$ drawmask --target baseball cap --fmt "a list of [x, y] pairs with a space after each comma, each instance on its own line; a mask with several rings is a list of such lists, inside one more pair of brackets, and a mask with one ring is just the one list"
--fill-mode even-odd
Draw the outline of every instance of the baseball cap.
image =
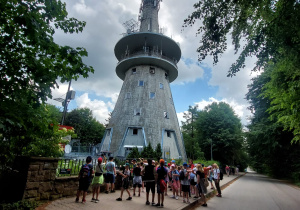
[[175, 160], [170, 161], [173, 163], [175, 163]]
[[183, 166], [187, 166], [189, 165], [185, 162], [184, 161]]

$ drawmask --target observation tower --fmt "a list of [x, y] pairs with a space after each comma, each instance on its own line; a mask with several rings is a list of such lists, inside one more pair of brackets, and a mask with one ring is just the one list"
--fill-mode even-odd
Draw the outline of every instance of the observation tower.
[[100, 148], [100, 152], [111, 152], [113, 156], [122, 158], [126, 157], [133, 148], [137, 147], [140, 151], [150, 143], [154, 149], [160, 142], [163, 153], [163, 158], [167, 159], [174, 158], [179, 158], [186, 159], [186, 155], [182, 135], [180, 130], [175, 108], [170, 87], [170, 83], [174, 81], [178, 75], [178, 69], [177, 64], [181, 57], [181, 52], [179, 44], [172, 39], [162, 34], [158, 22], [158, 14], [160, 7], [161, 0], [142, 0], [139, 15], [139, 22], [132, 20], [128, 21], [124, 24], [127, 30], [123, 36], [117, 43], [114, 49], [115, 55], [119, 62], [116, 67], [116, 73], [118, 77], [124, 81], [115, 107], [101, 143]]

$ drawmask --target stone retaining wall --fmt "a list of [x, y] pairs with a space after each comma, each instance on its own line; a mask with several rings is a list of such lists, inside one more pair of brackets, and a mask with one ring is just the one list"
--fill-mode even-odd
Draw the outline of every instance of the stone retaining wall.
[[[59, 198], [71, 196], [75, 196], [77, 192], [78, 184], [78, 177], [76, 176], [56, 177], [56, 171], [58, 164], [59, 158], [45, 158], [41, 157], [35, 158], [35, 157], [30, 159], [28, 168], [27, 179], [23, 196], [23, 199], [34, 200], [38, 201], [47, 200], [54, 200]], [[117, 175], [116, 182], [116, 189], [121, 188], [121, 177]], [[101, 192], [105, 190], [104, 184], [101, 188]]]

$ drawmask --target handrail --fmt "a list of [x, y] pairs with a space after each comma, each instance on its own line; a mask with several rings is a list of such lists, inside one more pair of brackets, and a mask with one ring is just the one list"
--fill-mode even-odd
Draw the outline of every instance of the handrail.
[[141, 50], [143, 51], [139, 51], [134, 53], [129, 53], [126, 55], [122, 55], [120, 60], [119, 63], [129, 58], [140, 56], [144, 56], [155, 57], [163, 59], [168, 61], [175, 65], [177, 68], [177, 63], [178, 61], [174, 59], [172, 59], [166, 56], [161, 55], [159, 52], [155, 51]]

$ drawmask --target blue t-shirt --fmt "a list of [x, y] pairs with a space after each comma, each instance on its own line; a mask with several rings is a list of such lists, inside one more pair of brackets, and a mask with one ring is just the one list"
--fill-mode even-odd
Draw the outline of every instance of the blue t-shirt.
[[163, 167], [158, 167], [157, 169], [158, 179], [157, 183], [161, 183], [159, 182], [161, 179], [165, 180], [165, 176], [167, 175], [167, 170]]
[[194, 180], [195, 174], [194, 173], [190, 173], [190, 180]]
[[179, 175], [179, 172], [177, 170], [173, 170], [175, 171], [172, 171], [172, 179], [178, 181], [179, 180], [179, 176], [173, 176], [173, 174], [175, 174]]
[[115, 164], [114, 162], [108, 162], [106, 165], [106, 169], [108, 174], [114, 174], [114, 170]]

